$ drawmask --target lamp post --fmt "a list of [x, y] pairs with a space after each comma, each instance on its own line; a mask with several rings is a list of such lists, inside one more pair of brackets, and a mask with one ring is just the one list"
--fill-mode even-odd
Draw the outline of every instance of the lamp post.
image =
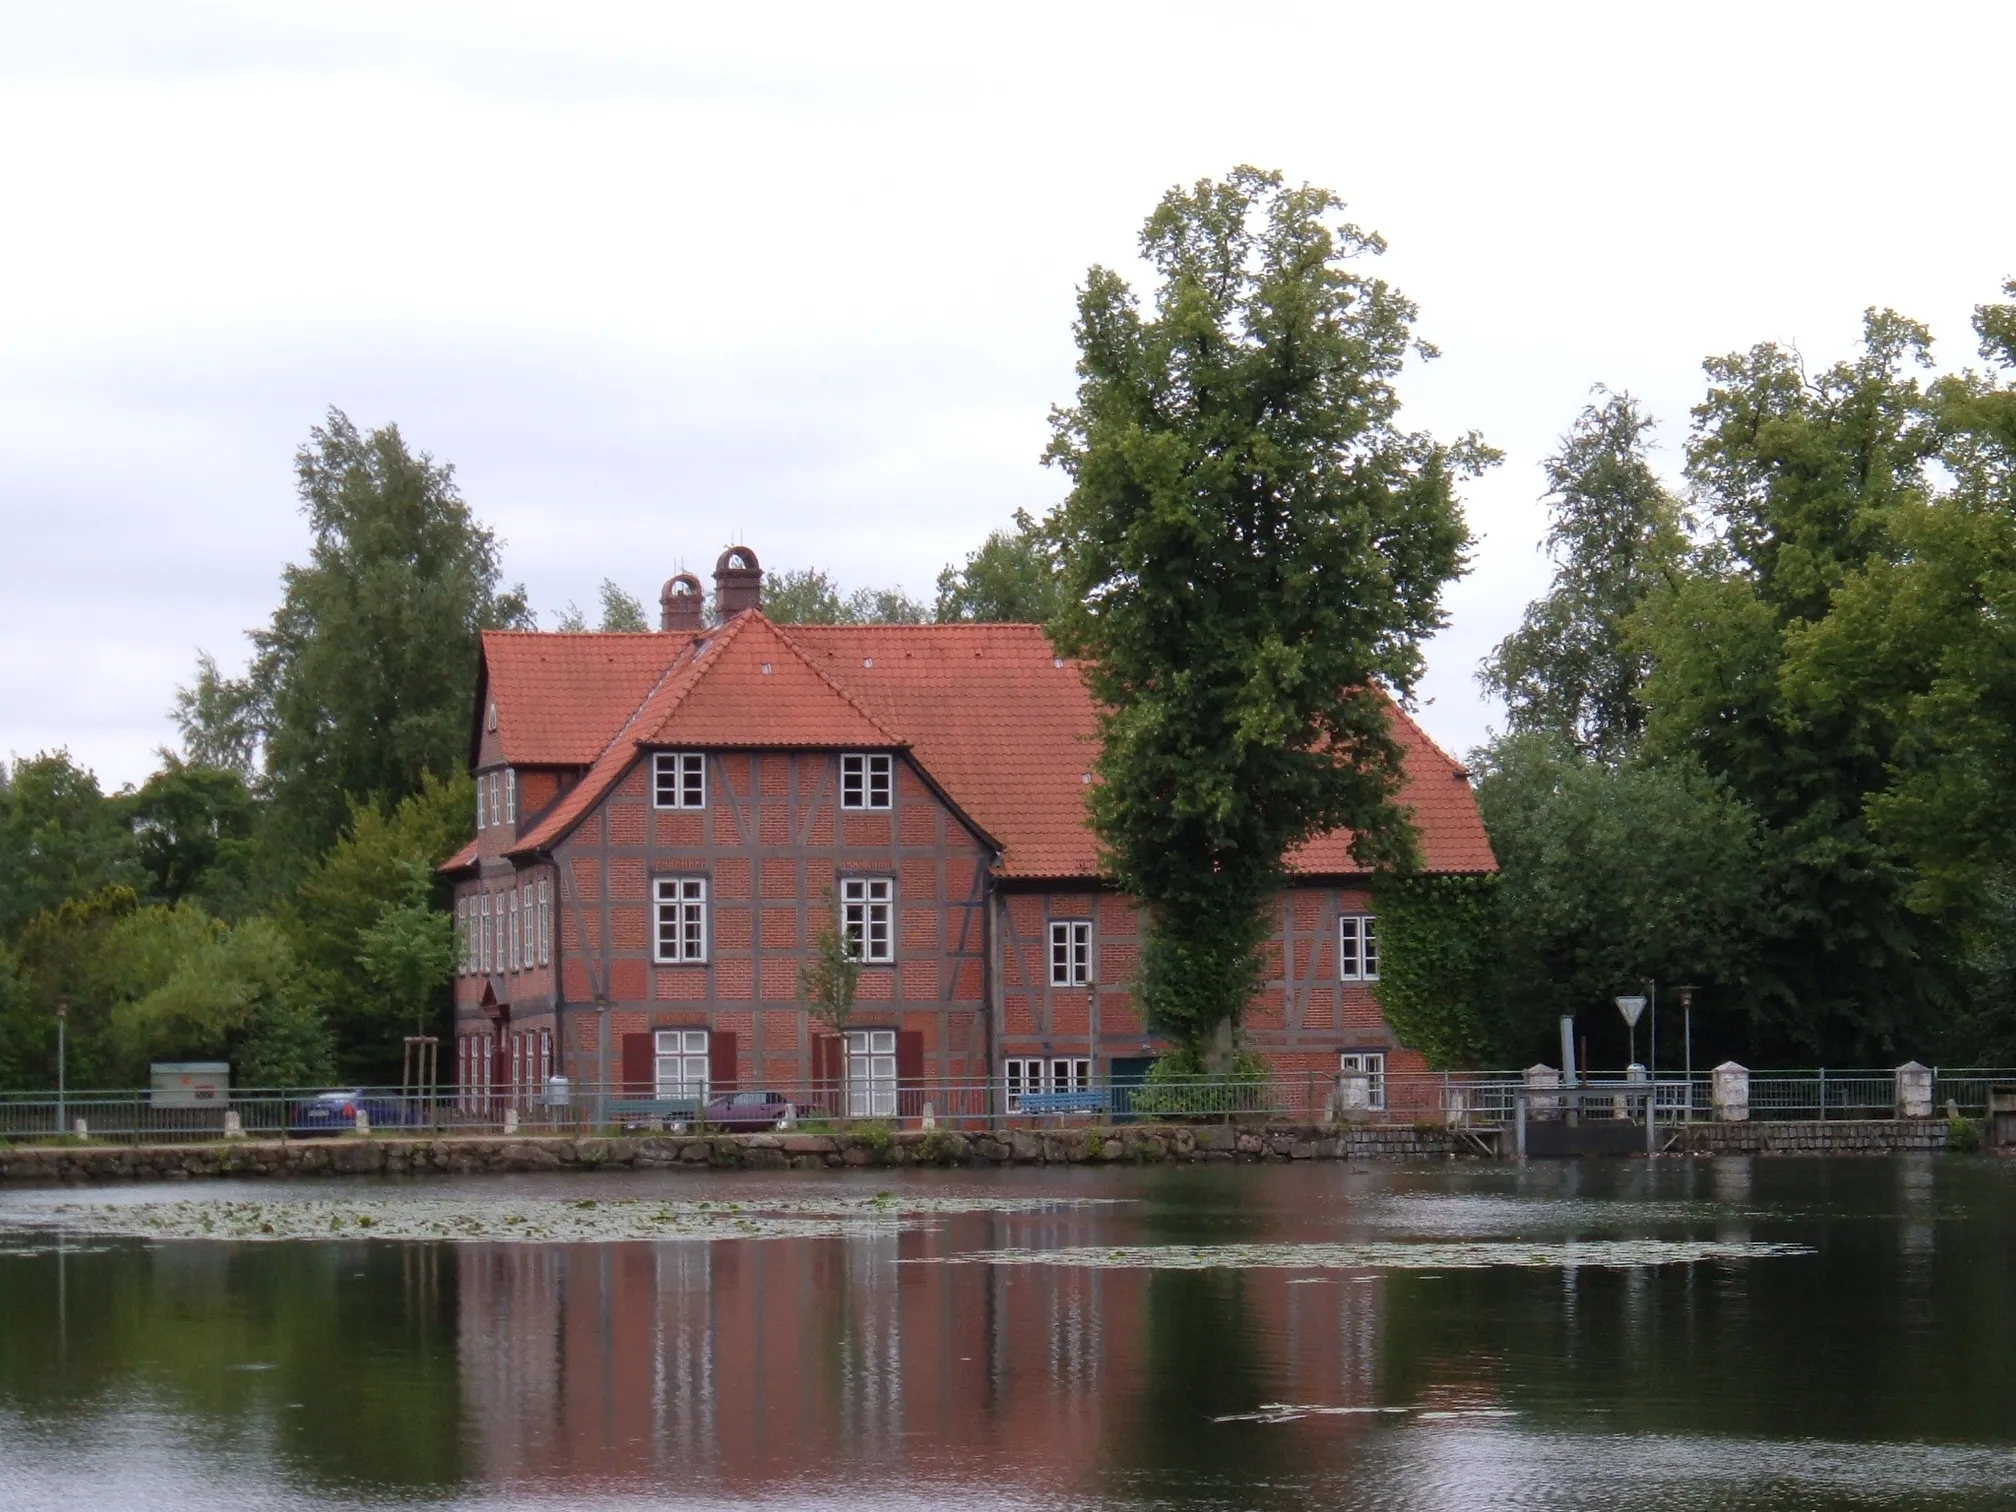
[[67, 1127], [66, 1088], [67, 1034], [67, 1015], [69, 1004], [68, 995], [59, 995], [56, 1001], [56, 1015], [58, 1039], [57, 1133], [62, 1133]]
[[1692, 985], [1682, 985], [1677, 988], [1683, 1012], [1683, 1073], [1688, 1086], [1687, 1119], [1691, 1121], [1693, 1095], [1691, 1065], [1691, 1004], [1696, 988]]

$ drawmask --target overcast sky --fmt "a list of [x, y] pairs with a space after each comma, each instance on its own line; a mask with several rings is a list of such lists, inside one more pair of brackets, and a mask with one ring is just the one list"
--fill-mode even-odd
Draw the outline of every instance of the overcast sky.
[[1408, 375], [1405, 420], [1449, 437], [1475, 427], [1507, 457], [1466, 499], [1479, 546], [1422, 690], [1428, 730], [1460, 752], [1492, 722], [1472, 672], [1544, 580], [1538, 465], [1598, 381], [1637, 393], [1662, 421], [1662, 466], [1675, 473], [1703, 356], [1777, 339], [1822, 363], [1847, 351], [1865, 305], [1890, 305], [1932, 324], [1948, 363], [1972, 360], [1968, 312], [2016, 271], [2008, 78], [2016, 5], [1279, 4], [787, 6], [94, 3], [0, 6], [0, 755], [66, 746], [110, 787], [145, 778], [200, 646], [235, 669], [306, 542], [290, 459], [329, 405], [448, 460], [545, 619], [610, 576], [650, 603], [664, 577], [742, 539], [771, 566], [825, 566], [846, 586], [901, 584], [916, 596], [1017, 507], [1048, 508], [1062, 480], [1038, 465], [1049, 406], [1071, 396], [1073, 291], [1092, 262], [1132, 268], [1137, 228], [1164, 189], [1248, 161], [1332, 188], [1392, 244], [1382, 271], [1414, 299], [1443, 358]]

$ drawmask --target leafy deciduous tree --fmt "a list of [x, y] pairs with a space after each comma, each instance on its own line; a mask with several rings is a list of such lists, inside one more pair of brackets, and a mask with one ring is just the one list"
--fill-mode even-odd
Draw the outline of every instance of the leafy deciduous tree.
[[1086, 659], [1102, 737], [1088, 805], [1114, 880], [1148, 907], [1139, 985], [1151, 1024], [1193, 1050], [1209, 1041], [1214, 1070], [1231, 1058], [1231, 1033], [1257, 979], [1257, 952], [1288, 849], [1310, 836], [1348, 824], [1360, 860], [1392, 865], [1412, 856], [1412, 830], [1393, 800], [1402, 774], [1379, 683], [1407, 690], [1421, 667], [1421, 642], [1440, 622], [1439, 591], [1460, 568], [1467, 540], [1454, 483], [1492, 458], [1473, 437], [1452, 446], [1398, 428], [1395, 382], [1410, 351], [1413, 305], [1353, 265], [1384, 243], [1340, 218], [1341, 202], [1321, 188], [1285, 188], [1280, 175], [1239, 167], [1224, 180], [1171, 191], [1145, 224], [1140, 248], [1160, 279], [1150, 317], [1118, 274], [1095, 266], [1079, 295], [1077, 403], [1056, 413], [1047, 460], [1067, 472], [1073, 488], [1046, 524], [1064, 571], [1059, 643]]
[[939, 622], [976, 621], [1049, 624], [1062, 606], [1058, 564], [1038, 522], [1023, 509], [1015, 512], [1013, 530], [997, 530], [958, 567], [949, 565], [938, 575], [936, 617]]

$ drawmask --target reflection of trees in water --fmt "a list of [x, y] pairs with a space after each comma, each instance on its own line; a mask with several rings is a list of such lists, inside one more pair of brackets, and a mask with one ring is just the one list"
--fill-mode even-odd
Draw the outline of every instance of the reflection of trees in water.
[[453, 1485], [464, 1471], [453, 1262], [445, 1247], [358, 1244], [241, 1246], [191, 1243], [145, 1247], [124, 1242], [9, 1261], [0, 1293], [0, 1401], [33, 1414], [51, 1414], [85, 1435], [95, 1419], [129, 1412], [135, 1381], [177, 1424], [179, 1438], [201, 1451], [244, 1453], [275, 1462], [278, 1475], [317, 1486], [356, 1483], [424, 1488]]

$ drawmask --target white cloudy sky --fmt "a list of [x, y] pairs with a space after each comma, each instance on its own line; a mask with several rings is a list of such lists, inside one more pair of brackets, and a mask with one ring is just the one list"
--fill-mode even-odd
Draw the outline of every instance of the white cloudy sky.
[[1635, 391], [1662, 417], [1673, 469], [1703, 355], [1775, 338], [1826, 361], [1847, 348], [1864, 305], [1889, 304], [1931, 322], [1950, 362], [1971, 357], [1967, 312], [2016, 270], [2007, 74], [2016, 10], [2007, 4], [1318, 4], [921, 6], [94, 3], [0, 5], [0, 755], [65, 745], [112, 786], [144, 777], [199, 646], [235, 666], [306, 538], [292, 493], [291, 454], [329, 404], [454, 462], [470, 502], [505, 538], [508, 571], [548, 613], [611, 575], [647, 601], [675, 565], [704, 565], [734, 536], [777, 565], [825, 565], [847, 585], [900, 583], [916, 594], [1019, 505], [1046, 508], [1060, 480], [1037, 465], [1048, 405], [1070, 394], [1072, 291], [1089, 263], [1128, 264], [1139, 222], [1165, 187], [1250, 161], [1334, 188], [1393, 246], [1384, 263], [1446, 355], [1408, 380], [1409, 420], [1447, 434], [1477, 427], [1508, 457], [1468, 498], [1481, 547], [1434, 650], [1424, 719], [1447, 746], [1472, 745], [1491, 721], [1470, 674], [1541, 581], [1537, 464], [1597, 380]]

